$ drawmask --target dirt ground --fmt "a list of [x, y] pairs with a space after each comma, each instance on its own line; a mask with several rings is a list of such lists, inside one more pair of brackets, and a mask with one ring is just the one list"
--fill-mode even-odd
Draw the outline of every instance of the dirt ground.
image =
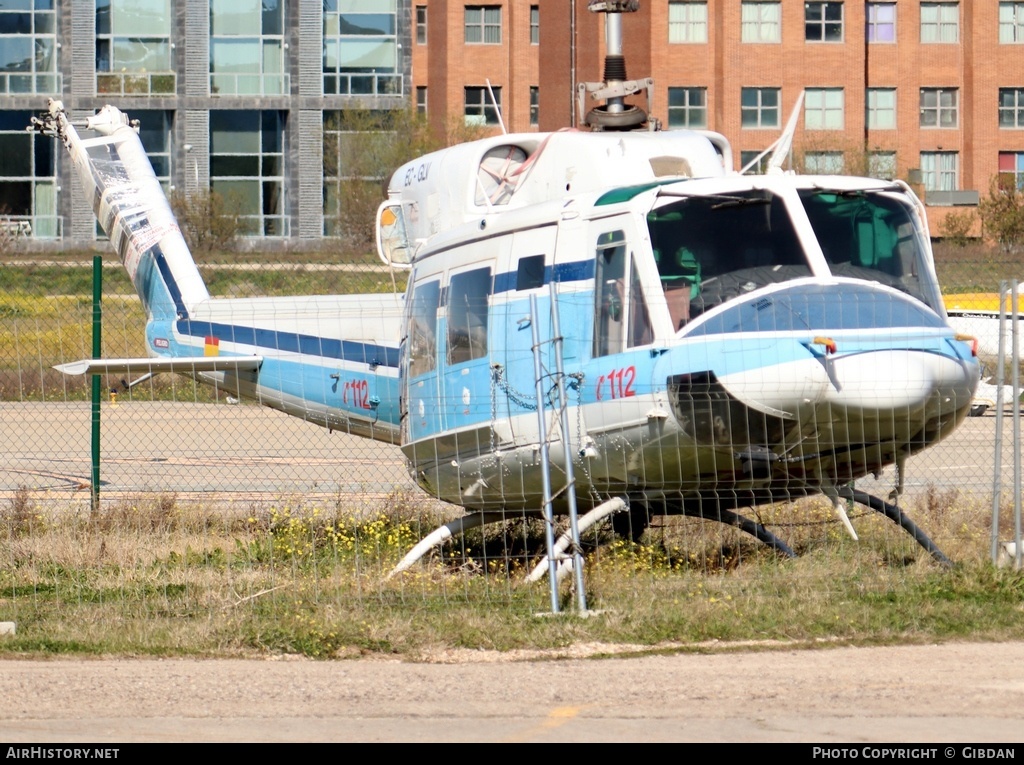
[[427, 664], [381, 659], [322, 662], [290, 657], [262, 660], [0, 660], [0, 741], [103, 744], [169, 741], [585, 742], [608, 741], [804, 742], [861, 744], [909, 742], [937, 744], [935, 759], [963, 758], [964, 744], [1009, 745], [1024, 743], [1024, 642], [850, 648], [765, 645], [671, 647], [656, 655], [608, 656], [611, 646], [579, 646], [553, 654], [442, 652]]

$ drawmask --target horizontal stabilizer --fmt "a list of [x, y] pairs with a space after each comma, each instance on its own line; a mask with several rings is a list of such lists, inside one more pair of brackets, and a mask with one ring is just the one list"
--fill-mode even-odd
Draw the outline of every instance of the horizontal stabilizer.
[[180, 372], [182, 373], [224, 371], [255, 370], [263, 363], [263, 356], [198, 356], [194, 357], [97, 359], [85, 359], [53, 367], [65, 375], [132, 373]]

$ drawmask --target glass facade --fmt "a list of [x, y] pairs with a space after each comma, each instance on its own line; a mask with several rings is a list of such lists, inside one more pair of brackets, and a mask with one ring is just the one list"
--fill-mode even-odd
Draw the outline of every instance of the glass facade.
[[62, 77], [57, 71], [57, 23], [53, 0], [0, 0], [0, 94], [60, 94]]
[[288, 76], [285, 70], [284, 55], [284, 9], [282, 0], [210, 0], [210, 91], [212, 95], [234, 96], [239, 95], [280, 95], [288, 92]]
[[51, 137], [25, 131], [33, 112], [25, 111], [0, 111], [0, 226], [5, 236], [33, 236], [37, 238], [54, 238], [60, 235], [60, 223], [57, 213], [57, 183], [55, 168], [55, 155], [59, 145]]
[[[396, 0], [323, 0], [323, 27], [324, 41], [323, 52], [324, 94], [356, 95], [401, 94], [403, 83], [399, 64], [398, 23]], [[420, 16], [417, 8], [417, 34], [422, 33], [422, 41], [426, 41], [426, 7], [422, 7], [422, 26], [419, 26]]]
[[210, 112], [210, 188], [225, 200], [229, 209], [239, 215], [245, 235], [279, 237], [288, 235], [284, 190], [285, 114], [277, 111], [224, 110]]
[[172, 46], [171, 39], [172, 13], [170, 0], [96, 0], [95, 13], [96, 49], [96, 93], [122, 95], [171, 95], [175, 93], [176, 80], [172, 64]]

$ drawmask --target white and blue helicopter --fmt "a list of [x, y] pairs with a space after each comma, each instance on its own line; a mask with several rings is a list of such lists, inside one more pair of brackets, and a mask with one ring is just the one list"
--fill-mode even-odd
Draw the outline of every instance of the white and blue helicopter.
[[[90, 198], [145, 307], [147, 359], [89, 359], [59, 367], [77, 374], [177, 372], [326, 427], [398, 444], [423, 491], [466, 509], [465, 519], [439, 529], [426, 546], [473, 524], [541, 512], [546, 471], [554, 485], [553, 511], [566, 511], [566, 475], [575, 475], [575, 499], [584, 513], [625, 509], [611, 518], [617, 530], [639, 534], [654, 513], [686, 514], [733, 524], [789, 556], [785, 542], [736, 510], [816, 494], [826, 494], [852, 534], [842, 501], [852, 499], [892, 518], [941, 562], [947, 558], [896, 505], [852, 488], [854, 480], [896, 465], [898, 495], [907, 458], [950, 434], [968, 413], [980, 373], [975, 346], [947, 324], [921, 203], [906, 183], [864, 178], [783, 173], [797, 113], [774, 150], [768, 174], [734, 173], [728, 139], [713, 132], [655, 130], [643, 111], [623, 100], [644, 84], [612, 80], [580, 88], [579, 99], [606, 98], [584, 120], [598, 130], [499, 135], [437, 151], [398, 168], [378, 213], [378, 247], [385, 262], [410, 269], [407, 294], [235, 299], [209, 296], [136, 133], [122, 112], [108, 106], [86, 123], [97, 136], [82, 139], [57, 101], [35, 126], [63, 139]], [[558, 319], [569, 415], [559, 420], [550, 377], [541, 392], [534, 362], [535, 337], [553, 339], [552, 316]], [[545, 345], [545, 366], [554, 369], [553, 345]]]

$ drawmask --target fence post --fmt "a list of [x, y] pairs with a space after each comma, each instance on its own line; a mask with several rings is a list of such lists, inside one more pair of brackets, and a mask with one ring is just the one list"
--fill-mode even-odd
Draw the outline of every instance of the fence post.
[[[100, 423], [101, 401], [101, 375], [93, 373], [91, 391], [91, 518], [97, 519], [99, 511], [100, 487]], [[101, 334], [102, 320], [102, 256], [98, 254], [93, 257], [93, 299], [92, 322], [92, 350], [94, 359], [102, 358], [102, 338]]]

